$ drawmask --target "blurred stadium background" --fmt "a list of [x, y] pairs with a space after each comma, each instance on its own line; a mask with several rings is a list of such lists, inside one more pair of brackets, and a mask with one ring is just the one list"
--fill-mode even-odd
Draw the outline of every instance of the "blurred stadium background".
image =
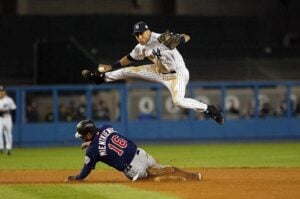
[[[300, 113], [300, 32], [299, 20], [300, 2], [296, 0], [229, 0], [225, 1], [219, 0], [113, 0], [0, 0], [0, 75], [1, 83], [8, 86], [9, 95], [15, 99], [18, 108], [14, 115], [14, 146], [55, 145], [75, 144], [73, 134], [76, 122], [84, 118], [92, 118], [98, 122], [112, 123], [121, 132], [135, 140], [192, 140], [299, 139], [300, 135], [299, 117]], [[121, 82], [97, 86], [88, 84], [81, 78], [80, 71], [84, 68], [94, 69], [99, 63], [112, 63], [130, 51], [137, 42], [131, 35], [133, 23], [141, 20], [146, 21], [154, 32], [162, 32], [168, 29], [175, 32], [191, 34], [192, 39], [188, 44], [179, 47], [190, 72], [190, 83], [187, 95], [212, 104], [219, 104], [225, 113], [226, 121], [224, 126], [220, 127], [200, 114], [174, 107], [166, 89], [160, 85], [139, 81]]]

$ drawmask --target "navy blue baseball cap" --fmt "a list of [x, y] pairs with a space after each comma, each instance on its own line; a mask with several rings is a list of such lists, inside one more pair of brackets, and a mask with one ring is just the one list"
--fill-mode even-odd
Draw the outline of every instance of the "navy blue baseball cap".
[[137, 33], [141, 33], [145, 31], [145, 30], [149, 30], [149, 27], [145, 22], [141, 21], [139, 23], [138, 21], [135, 25], [134, 23], [133, 30], [132, 36], [133, 35], [135, 35]]

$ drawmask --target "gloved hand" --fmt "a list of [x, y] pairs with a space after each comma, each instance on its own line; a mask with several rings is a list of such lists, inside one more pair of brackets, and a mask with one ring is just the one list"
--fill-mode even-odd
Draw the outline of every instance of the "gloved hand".
[[163, 44], [171, 50], [172, 50], [177, 47], [180, 43], [180, 36], [181, 35], [172, 33], [168, 30], [166, 30], [166, 32], [161, 34], [158, 38], [158, 41]]

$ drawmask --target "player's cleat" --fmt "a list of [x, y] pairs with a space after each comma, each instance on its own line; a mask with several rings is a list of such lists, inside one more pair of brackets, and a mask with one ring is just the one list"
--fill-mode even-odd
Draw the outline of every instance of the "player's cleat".
[[9, 150], [7, 150], [7, 155], [10, 156], [11, 155], [11, 151]]
[[0, 154], [3, 154], [3, 149], [1, 149], [0, 152]]
[[132, 181], [136, 181], [139, 177], [139, 176], [138, 172], [132, 179]]
[[195, 173], [196, 177], [196, 181], [197, 180], [201, 181], [202, 179], [202, 175], [199, 171], [199, 173]]
[[208, 105], [208, 107], [207, 109], [204, 113], [215, 120], [218, 124], [223, 125], [224, 123], [224, 119], [223, 115], [220, 110], [216, 105]]
[[104, 79], [105, 75], [104, 73], [101, 73], [97, 71], [96, 72], [92, 72], [88, 70], [82, 70], [82, 76], [87, 80], [94, 82], [95, 84], [99, 84], [104, 83]]

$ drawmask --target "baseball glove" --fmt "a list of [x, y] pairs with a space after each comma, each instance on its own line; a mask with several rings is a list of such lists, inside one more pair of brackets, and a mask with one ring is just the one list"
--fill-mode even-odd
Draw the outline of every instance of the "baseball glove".
[[175, 34], [171, 32], [168, 29], [167, 31], [163, 33], [158, 37], [158, 41], [163, 44], [171, 50], [172, 50], [177, 47], [180, 43], [180, 36], [179, 34]]

